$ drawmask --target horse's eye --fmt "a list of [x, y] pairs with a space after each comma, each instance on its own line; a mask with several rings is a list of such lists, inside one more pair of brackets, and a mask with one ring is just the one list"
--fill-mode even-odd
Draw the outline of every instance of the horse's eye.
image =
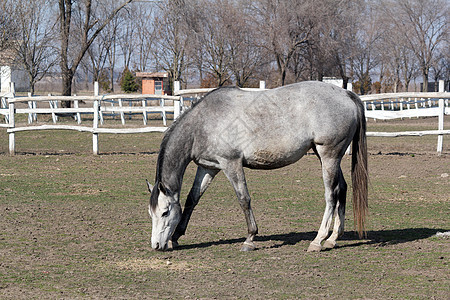
[[169, 214], [169, 210], [167, 210], [160, 216], [163, 217], [167, 217]]

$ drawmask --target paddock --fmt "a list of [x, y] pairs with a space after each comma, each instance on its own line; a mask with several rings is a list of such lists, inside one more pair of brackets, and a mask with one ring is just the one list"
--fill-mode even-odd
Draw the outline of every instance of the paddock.
[[[442, 155], [436, 153], [437, 135], [368, 138], [370, 180], [368, 234], [366, 239], [359, 240], [353, 229], [352, 217], [348, 217], [345, 235], [336, 250], [318, 253], [306, 253], [306, 248], [315, 235], [324, 205], [320, 163], [312, 153], [287, 168], [268, 171], [245, 171], [260, 232], [256, 240], [260, 249], [250, 253], [241, 253], [239, 249], [245, 237], [245, 224], [233, 191], [224, 175], [218, 175], [196, 208], [187, 235], [180, 239], [180, 250], [164, 253], [152, 251], [150, 245], [151, 222], [146, 211], [149, 197], [144, 179], [153, 179], [159, 145], [163, 136], [161, 132], [126, 134], [100, 134], [101, 152], [92, 156], [92, 133], [69, 130], [44, 130], [16, 132], [16, 156], [9, 155], [8, 131], [1, 127], [0, 134], [0, 298], [10, 299], [37, 298], [178, 298], [277, 299], [362, 298], [383, 299], [426, 298], [445, 299], [449, 293], [450, 279], [449, 265], [450, 249], [449, 239], [437, 233], [449, 231], [448, 212], [449, 203], [450, 145], [444, 138]], [[437, 130], [438, 116], [387, 120], [368, 119], [368, 132], [404, 132]], [[195, 167], [191, 164], [186, 171], [185, 183], [181, 194], [183, 203], [195, 174]], [[346, 155], [342, 164], [344, 176], [349, 180], [350, 158]], [[125, 121], [130, 128], [143, 126], [140, 117]], [[147, 121], [149, 126], [163, 126], [161, 119]], [[448, 128], [449, 116], [444, 115], [444, 128]], [[346, 215], [352, 216], [350, 199]], [[49, 114], [48, 125], [54, 124]], [[117, 116], [118, 128], [123, 128]], [[27, 122], [26, 114], [20, 122]]]

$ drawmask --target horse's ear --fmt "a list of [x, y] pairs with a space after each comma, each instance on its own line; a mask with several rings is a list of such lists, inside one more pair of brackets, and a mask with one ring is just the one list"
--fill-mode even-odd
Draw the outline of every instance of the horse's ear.
[[160, 183], [159, 181], [158, 186], [159, 191], [168, 196], [172, 195], [171, 191], [167, 188], [165, 186], [161, 181]]
[[147, 179], [146, 180], [147, 186], [150, 193], [152, 192], [153, 188], [153, 187]]

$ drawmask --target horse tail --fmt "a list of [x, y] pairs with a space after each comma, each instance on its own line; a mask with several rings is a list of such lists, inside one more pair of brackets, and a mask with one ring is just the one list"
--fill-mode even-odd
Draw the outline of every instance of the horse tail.
[[365, 226], [365, 220], [368, 213], [368, 159], [366, 133], [366, 122], [363, 103], [357, 95], [349, 91], [349, 95], [358, 107], [358, 126], [352, 141], [352, 166], [351, 170], [352, 178], [353, 200], [353, 211], [356, 229], [360, 238], [364, 237], [366, 235]]

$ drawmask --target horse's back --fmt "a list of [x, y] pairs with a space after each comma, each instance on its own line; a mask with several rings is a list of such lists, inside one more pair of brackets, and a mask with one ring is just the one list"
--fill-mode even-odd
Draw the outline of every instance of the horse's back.
[[196, 108], [198, 110], [195, 117], [201, 129], [201, 136], [198, 140], [198, 146], [209, 151], [202, 153], [214, 152], [218, 155], [236, 155], [241, 156], [247, 166], [257, 168], [275, 168], [290, 164], [302, 157], [314, 144], [333, 147], [345, 140], [351, 140], [357, 123], [357, 107], [346, 91], [335, 86], [319, 82], [304, 82], [265, 91], [246, 91], [236, 88], [219, 89], [206, 96], [204, 100]]

